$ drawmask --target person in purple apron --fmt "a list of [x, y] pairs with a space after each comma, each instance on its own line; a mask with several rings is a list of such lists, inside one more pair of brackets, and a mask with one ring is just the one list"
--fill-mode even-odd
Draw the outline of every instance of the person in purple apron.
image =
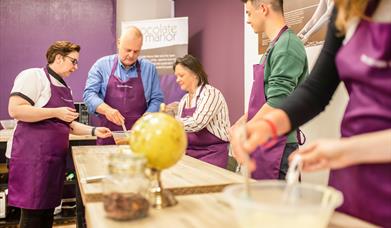
[[[253, 119], [262, 118], [263, 115], [279, 106], [284, 98], [290, 94], [308, 74], [308, 67], [306, 53], [303, 44], [297, 36], [286, 25], [283, 13], [283, 0], [274, 0], [266, 2], [259, 0], [243, 0], [248, 18], [248, 22], [252, 27], [255, 33], [261, 34], [264, 32], [271, 42], [268, 48], [262, 57], [260, 63], [253, 66], [253, 83], [249, 101], [248, 110], [231, 128], [232, 133], [243, 124]], [[272, 146], [266, 147], [260, 147], [250, 156], [254, 159], [256, 168], [251, 175], [253, 179], [284, 179], [288, 168], [288, 158], [291, 153], [298, 148], [298, 143], [296, 130], [292, 130], [288, 134], [275, 139]], [[241, 141], [241, 135], [231, 134], [231, 142]], [[237, 149], [233, 148], [234, 156], [238, 156], [235, 152]]]
[[227, 168], [228, 156], [228, 130], [230, 126], [228, 108], [225, 100], [222, 94], [219, 90], [208, 84], [208, 77], [198, 59], [190, 55], [185, 56], [177, 59], [173, 66], [177, 80], [176, 80], [181, 89], [187, 93], [180, 101], [178, 107], [177, 119], [183, 123], [188, 139], [188, 146], [185, 154], [209, 163], [223, 168]]
[[[341, 124], [341, 131], [342, 139], [336, 140], [321, 140], [299, 151], [304, 161], [304, 170], [316, 170], [324, 168], [331, 168], [329, 184], [342, 192], [344, 197], [344, 204], [337, 210], [384, 227], [391, 227], [391, 89], [391, 16], [389, 12], [391, 1], [387, 0], [374, 0], [360, 1], [336, 0], [336, 6], [331, 19], [323, 48], [313, 70], [308, 78], [284, 103], [280, 109], [269, 113], [264, 117], [274, 124], [277, 134], [282, 134], [305, 123], [322, 111], [330, 100], [340, 81], [344, 82], [350, 98]], [[240, 146], [244, 152], [250, 152], [259, 145], [264, 143], [272, 134], [267, 123], [261, 119], [247, 126], [248, 139]]]
[[57, 41], [50, 46], [46, 54], [48, 65], [43, 68], [33, 68], [22, 71], [16, 78], [9, 100], [9, 115], [18, 120], [12, 139], [10, 154], [8, 188], [9, 192], [8, 199], [8, 205], [21, 208], [20, 227], [38, 227], [47, 228], [52, 227], [54, 208], [60, 204], [65, 176], [66, 154], [69, 147], [69, 134], [84, 135], [95, 134], [99, 137], [108, 137], [112, 134], [108, 128], [95, 128], [73, 121], [79, 116], [75, 109], [71, 90], [63, 80], [77, 69], [80, 47], [79, 45], [66, 41]]
[[[100, 126], [104, 126], [114, 131], [122, 130], [122, 123], [127, 129], [131, 129], [136, 120], [147, 112], [157, 112], [163, 100], [163, 95], [160, 86], [159, 79], [155, 65], [145, 59], [138, 59], [140, 53], [143, 41], [143, 36], [140, 30], [135, 27], [131, 27], [122, 34], [118, 42], [118, 54], [110, 55], [99, 59], [92, 67], [89, 72], [83, 97], [90, 113], [97, 113]], [[97, 145], [114, 144], [114, 138], [109, 138], [97, 140]]]

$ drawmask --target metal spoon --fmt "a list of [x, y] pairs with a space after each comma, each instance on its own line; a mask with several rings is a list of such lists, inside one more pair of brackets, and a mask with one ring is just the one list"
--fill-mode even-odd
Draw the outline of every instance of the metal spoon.
[[294, 185], [292, 184], [298, 183], [298, 179], [300, 174], [300, 168], [302, 161], [302, 160], [301, 156], [297, 154], [297, 155], [294, 156], [292, 161], [288, 169], [286, 177], [287, 185]]
[[123, 121], [122, 124], [122, 128], [125, 133], [127, 132], [126, 126], [125, 125]]
[[302, 163], [302, 159], [300, 155], [296, 154], [293, 158], [292, 162], [291, 162], [286, 175], [286, 186], [283, 193], [283, 199], [282, 199], [284, 204], [292, 204], [299, 198], [299, 194], [297, 186], [298, 182], [299, 184], [300, 168]]

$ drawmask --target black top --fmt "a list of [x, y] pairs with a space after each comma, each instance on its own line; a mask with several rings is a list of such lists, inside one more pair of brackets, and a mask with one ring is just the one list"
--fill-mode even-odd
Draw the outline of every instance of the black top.
[[336, 55], [342, 44], [344, 37], [338, 34], [337, 29], [335, 26], [336, 10], [334, 9], [329, 23], [324, 45], [318, 58], [310, 74], [304, 82], [281, 104], [280, 108], [287, 113], [291, 123], [291, 129], [295, 129], [310, 120], [324, 110], [329, 103], [340, 81], [339, 75], [337, 69], [336, 62]]

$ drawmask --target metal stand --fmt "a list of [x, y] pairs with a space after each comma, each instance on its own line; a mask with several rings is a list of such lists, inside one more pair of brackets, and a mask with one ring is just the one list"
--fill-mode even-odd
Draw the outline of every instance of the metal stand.
[[159, 209], [162, 209], [166, 207], [170, 207], [175, 205], [178, 203], [173, 194], [168, 190], [163, 189], [161, 182], [161, 171], [159, 170], [154, 169], [150, 169], [149, 177], [151, 182], [150, 181], [150, 185], [148, 195], [149, 202], [150, 202], [152, 207]]

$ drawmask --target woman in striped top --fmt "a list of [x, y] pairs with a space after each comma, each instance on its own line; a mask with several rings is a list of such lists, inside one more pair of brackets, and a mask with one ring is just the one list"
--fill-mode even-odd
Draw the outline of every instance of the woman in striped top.
[[227, 104], [222, 94], [219, 90], [208, 84], [207, 75], [198, 59], [190, 55], [185, 56], [177, 59], [173, 66], [177, 80], [176, 80], [181, 89], [187, 92], [178, 104], [178, 112], [176, 116], [183, 124], [188, 137], [188, 146], [186, 154], [193, 157], [223, 168], [227, 168], [228, 154], [228, 132], [230, 125]]

